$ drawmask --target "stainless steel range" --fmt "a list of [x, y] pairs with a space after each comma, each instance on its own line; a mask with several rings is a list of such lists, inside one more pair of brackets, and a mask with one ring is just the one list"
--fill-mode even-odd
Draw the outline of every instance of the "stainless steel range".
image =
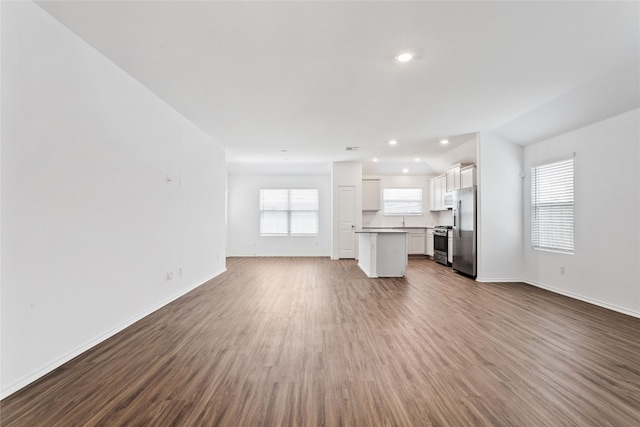
[[450, 226], [436, 226], [433, 231], [434, 239], [434, 260], [439, 263], [444, 265], [448, 265], [448, 253], [450, 249], [448, 246], [448, 231], [453, 228]]

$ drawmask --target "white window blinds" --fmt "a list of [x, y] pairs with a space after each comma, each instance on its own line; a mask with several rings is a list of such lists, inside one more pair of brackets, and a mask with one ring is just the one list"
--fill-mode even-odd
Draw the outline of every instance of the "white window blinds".
[[383, 209], [384, 215], [422, 215], [422, 188], [385, 188], [383, 191]]
[[297, 235], [318, 235], [318, 189], [261, 189], [260, 194], [260, 235], [278, 236]]
[[574, 252], [574, 159], [531, 168], [531, 241], [534, 248], [570, 253]]

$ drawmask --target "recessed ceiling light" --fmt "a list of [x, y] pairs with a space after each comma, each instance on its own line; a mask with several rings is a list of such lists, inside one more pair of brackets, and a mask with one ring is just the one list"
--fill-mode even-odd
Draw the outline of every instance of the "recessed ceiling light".
[[279, 150], [284, 153], [288, 151], [284, 149], [283, 150]]
[[444, 139], [439, 142], [444, 145], [445, 145], [449, 143], [449, 141], [445, 139]]
[[414, 57], [414, 53], [410, 52], [403, 52], [399, 54], [394, 58], [397, 60], [397, 61], [403, 63], [411, 61]]
[[373, 161], [374, 162], [378, 162], [378, 158], [374, 158]]
[[416, 162], [419, 162], [420, 160], [420, 158], [416, 158], [418, 157], [414, 158], [415, 163]]
[[390, 139], [389, 144], [393, 146], [396, 145], [397, 145], [397, 140], [391, 140]]
[[409, 169], [405, 168], [401, 171], [403, 171], [403, 173], [408, 173], [409, 171]]

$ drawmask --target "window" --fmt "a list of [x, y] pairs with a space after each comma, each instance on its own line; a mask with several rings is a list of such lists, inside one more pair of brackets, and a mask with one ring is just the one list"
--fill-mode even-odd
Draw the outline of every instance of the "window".
[[384, 215], [422, 215], [422, 188], [385, 188], [383, 191], [383, 209]]
[[531, 241], [533, 247], [539, 249], [572, 253], [574, 249], [574, 160], [564, 161], [531, 168]]
[[264, 236], [291, 236], [318, 235], [318, 189], [260, 189], [260, 234]]

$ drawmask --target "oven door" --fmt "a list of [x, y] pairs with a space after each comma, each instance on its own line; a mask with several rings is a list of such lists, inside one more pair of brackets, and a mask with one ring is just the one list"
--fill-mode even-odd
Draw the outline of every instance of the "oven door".
[[435, 233], [434, 234], [434, 251], [444, 252], [446, 255], [448, 252], [448, 239], [447, 235], [439, 235]]

